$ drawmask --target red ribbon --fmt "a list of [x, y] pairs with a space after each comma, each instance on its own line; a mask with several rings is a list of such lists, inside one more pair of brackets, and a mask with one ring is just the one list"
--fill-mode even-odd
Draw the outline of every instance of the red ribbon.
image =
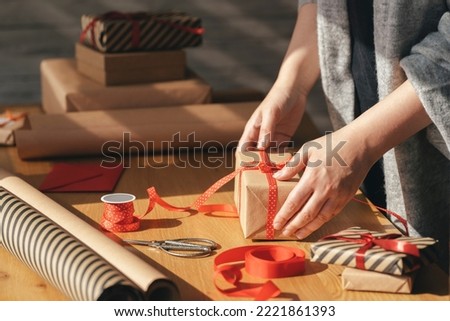
[[193, 210], [201, 212], [222, 212], [237, 213], [237, 209], [234, 205], [226, 204], [205, 204], [208, 199], [219, 189], [234, 178], [235, 176], [244, 171], [251, 170], [258, 170], [265, 174], [269, 185], [268, 206], [266, 225], [266, 235], [268, 239], [274, 239], [274, 234], [273, 221], [276, 213], [278, 193], [276, 180], [272, 176], [274, 172], [282, 168], [285, 164], [275, 164], [271, 162], [266, 152], [264, 151], [258, 151], [260, 156], [260, 162], [252, 162], [236, 170], [220, 179], [204, 192], [191, 206], [183, 207], [174, 206], [166, 202], [157, 194], [156, 190], [153, 186], [147, 190], [149, 195], [149, 212], [153, 209], [156, 204], [158, 204], [164, 208], [171, 211], [189, 211]]
[[194, 28], [177, 24], [170, 21], [156, 18], [149, 14], [140, 12], [136, 13], [124, 13], [115, 11], [111, 11], [96, 17], [89, 22], [82, 31], [80, 35], [79, 42], [83, 43], [89, 31], [90, 31], [91, 41], [93, 46], [97, 48], [95, 37], [95, 24], [100, 20], [128, 20], [132, 25], [132, 47], [137, 48], [140, 43], [140, 27], [139, 20], [146, 19], [150, 19], [160, 24], [167, 25], [176, 29], [180, 30], [197, 35], [203, 35], [205, 30], [201, 27]]
[[[214, 261], [214, 282], [217, 289], [222, 293], [228, 296], [235, 297], [250, 297], [256, 300], [265, 300], [276, 297], [281, 293], [278, 287], [270, 280], [260, 284], [250, 284], [242, 283], [242, 274], [241, 270], [244, 266], [246, 271], [251, 275], [263, 278], [278, 278], [296, 276], [304, 273], [305, 267], [305, 252], [299, 249], [289, 247], [270, 245], [264, 245], [262, 246], [246, 246], [234, 248], [223, 252], [217, 256]], [[228, 283], [234, 286], [229, 289], [223, 289], [218, 285], [219, 277], [223, 278]]]
[[396, 239], [402, 236], [401, 234], [386, 234], [379, 236], [375, 236], [369, 232], [364, 233], [352, 233], [355, 237], [350, 237], [338, 234], [334, 234], [325, 237], [321, 240], [342, 240], [347, 242], [358, 243], [363, 245], [355, 252], [356, 268], [365, 270], [365, 257], [367, 251], [375, 246], [378, 246], [386, 250], [409, 255], [416, 257], [420, 257], [419, 250], [416, 245], [408, 242]]
[[[404, 229], [404, 233], [407, 237], [409, 235], [409, 231], [408, 227], [407, 220], [402, 217], [398, 214], [385, 208], [377, 206], [378, 205], [373, 205], [375, 208], [385, 213], [394, 217], [403, 225]], [[360, 200], [355, 197], [351, 199], [353, 200], [353, 201], [368, 205], [370, 205], [370, 203], [365, 201]]]

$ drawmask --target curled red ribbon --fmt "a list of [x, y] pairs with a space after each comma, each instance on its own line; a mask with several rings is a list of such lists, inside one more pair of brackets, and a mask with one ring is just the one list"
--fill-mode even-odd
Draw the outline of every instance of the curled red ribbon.
[[335, 234], [324, 237], [322, 240], [342, 240], [348, 242], [363, 244], [357, 251], [355, 255], [356, 264], [356, 268], [365, 270], [365, 260], [366, 252], [374, 246], [378, 246], [386, 250], [409, 255], [416, 257], [420, 257], [420, 252], [416, 245], [406, 241], [396, 240], [403, 235], [391, 233], [379, 236], [375, 236], [369, 232], [365, 233], [354, 233], [355, 237], [351, 237]]
[[[217, 289], [222, 293], [228, 296], [235, 297], [250, 297], [256, 300], [265, 300], [276, 297], [281, 293], [278, 287], [270, 280], [260, 284], [245, 284], [241, 282], [243, 276], [241, 270], [243, 266], [248, 274], [263, 278], [278, 278], [295, 276], [303, 274], [305, 269], [305, 253], [300, 249], [282, 246], [272, 245], [257, 246], [246, 246], [234, 248], [223, 252], [217, 256], [214, 261], [214, 282]], [[220, 277], [233, 286], [231, 289], [224, 289], [219, 286], [218, 283]]]

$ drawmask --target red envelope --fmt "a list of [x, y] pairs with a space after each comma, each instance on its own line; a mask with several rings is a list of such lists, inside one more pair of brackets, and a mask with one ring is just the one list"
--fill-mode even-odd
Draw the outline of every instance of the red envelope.
[[53, 167], [40, 186], [38, 190], [45, 192], [109, 192], [113, 190], [117, 183], [123, 170], [122, 166], [113, 167], [109, 168], [103, 167], [100, 164], [86, 163], [77, 164], [73, 163], [56, 163]]

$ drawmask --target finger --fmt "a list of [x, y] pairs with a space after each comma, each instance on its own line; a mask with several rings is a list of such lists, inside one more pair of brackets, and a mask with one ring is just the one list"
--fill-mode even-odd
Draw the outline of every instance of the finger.
[[324, 205], [316, 217], [310, 222], [299, 229], [295, 232], [295, 236], [299, 239], [303, 239], [307, 237], [339, 213], [339, 205], [338, 207], [334, 201], [328, 200]]
[[280, 115], [279, 109], [275, 108], [270, 108], [265, 110], [261, 120], [261, 126], [259, 131], [259, 135], [257, 145], [257, 149], [264, 149], [268, 148], [271, 144], [271, 139], [275, 131], [276, 125], [279, 120], [279, 113]]
[[261, 124], [261, 114], [258, 108], [252, 115], [248, 121], [244, 129], [243, 133], [238, 143], [238, 150], [244, 151], [249, 147], [255, 147], [259, 136], [259, 132]]
[[290, 193], [278, 212], [275, 216], [273, 223], [274, 230], [282, 230], [285, 226], [288, 221], [299, 211], [308, 200], [312, 193], [312, 191], [308, 189], [303, 188], [302, 184], [298, 183]]
[[282, 235], [286, 236], [290, 236], [303, 227], [314, 220], [315, 220], [316, 216], [321, 212], [322, 208], [326, 202], [321, 194], [317, 193], [313, 193], [308, 200], [292, 218], [289, 222], [287, 222], [282, 231]]
[[[307, 155], [305, 150], [302, 148], [296, 153], [295, 153], [282, 169], [277, 172], [273, 174], [273, 177], [278, 180], [288, 180], [295, 176], [298, 173], [306, 168], [307, 160]], [[301, 181], [306, 179], [302, 177]]]

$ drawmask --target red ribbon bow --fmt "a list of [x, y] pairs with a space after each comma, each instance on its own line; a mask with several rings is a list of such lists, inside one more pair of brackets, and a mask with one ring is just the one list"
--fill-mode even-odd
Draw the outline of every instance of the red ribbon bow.
[[343, 235], [335, 234], [324, 237], [322, 240], [342, 240], [347, 242], [358, 243], [363, 245], [355, 252], [356, 268], [365, 270], [365, 256], [367, 251], [375, 246], [378, 246], [386, 250], [409, 255], [416, 257], [420, 257], [419, 250], [416, 245], [406, 241], [396, 240], [403, 235], [391, 233], [379, 236], [375, 236], [369, 232], [363, 233], [353, 233], [351, 234], [357, 237], [350, 237]]

